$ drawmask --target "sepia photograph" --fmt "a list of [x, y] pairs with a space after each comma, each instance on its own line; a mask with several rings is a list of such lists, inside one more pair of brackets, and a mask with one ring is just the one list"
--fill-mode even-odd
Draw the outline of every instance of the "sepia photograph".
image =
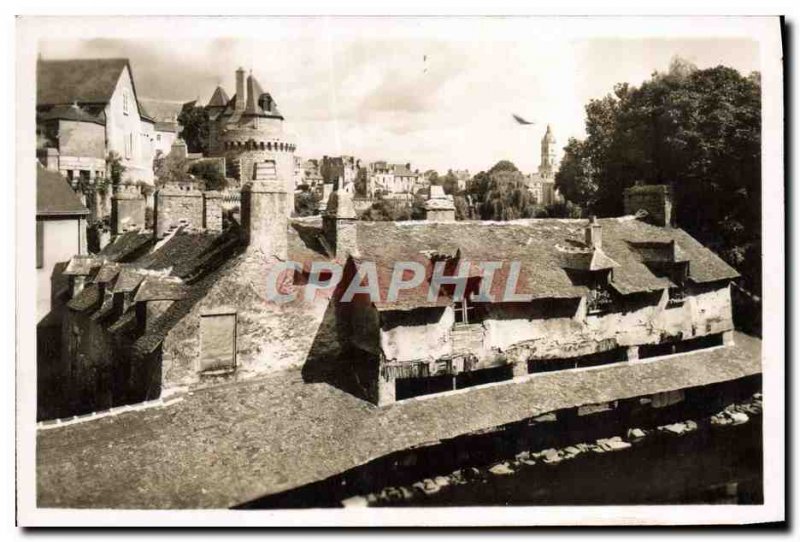
[[732, 524], [784, 520], [783, 27], [780, 17], [22, 17], [17, 20], [17, 496], [22, 524], [245, 525], [371, 525]]

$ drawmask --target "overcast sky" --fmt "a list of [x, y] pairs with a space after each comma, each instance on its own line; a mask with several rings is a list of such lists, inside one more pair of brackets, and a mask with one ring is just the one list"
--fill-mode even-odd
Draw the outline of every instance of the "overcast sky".
[[[292, 19], [292, 33], [268, 38], [164, 39], [100, 39], [44, 41], [39, 45], [43, 58], [129, 57], [140, 97], [185, 101], [198, 98], [205, 103], [218, 83], [232, 96], [234, 92], [234, 70], [239, 66], [252, 71], [261, 84], [274, 97], [298, 146], [297, 154], [309, 158], [347, 153], [369, 161], [411, 162], [413, 168], [441, 170], [469, 168], [473, 173], [488, 168], [500, 159], [510, 159], [524, 171], [534, 171], [539, 161], [539, 142], [548, 123], [552, 125], [560, 149], [570, 136], [583, 137], [584, 107], [589, 99], [606, 95], [617, 82], [641, 83], [655, 70], [665, 70], [676, 54], [703, 68], [723, 64], [747, 73], [760, 68], [758, 43], [744, 39], [594, 38], [586, 39], [553, 31], [528, 31], [519, 25], [506, 32], [501, 19], [487, 19], [485, 27], [494, 30], [414, 31], [413, 36], [388, 31], [403, 25], [388, 19], [345, 22]], [[517, 125], [512, 113], [536, 122], [533, 126]]]

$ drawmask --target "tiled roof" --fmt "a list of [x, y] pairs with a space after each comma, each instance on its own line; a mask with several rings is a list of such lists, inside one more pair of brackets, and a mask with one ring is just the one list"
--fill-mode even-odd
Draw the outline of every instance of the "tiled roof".
[[68, 308], [78, 311], [83, 311], [95, 307], [101, 300], [99, 287], [95, 284], [90, 284], [84, 288], [67, 303]]
[[[733, 279], [739, 274], [713, 253], [680, 229], [655, 227], [630, 217], [599, 219], [602, 230], [603, 242], [602, 255], [588, 252], [582, 257], [576, 247], [587, 248], [583, 242], [586, 219], [534, 219], [505, 222], [462, 221], [449, 223], [434, 223], [422, 221], [394, 222], [361, 222], [357, 224], [358, 260], [376, 262], [381, 283], [389, 278], [395, 262], [410, 261], [430, 265], [429, 254], [458, 254], [461, 260], [476, 262], [498, 261], [507, 262], [519, 261], [521, 269], [516, 292], [532, 299], [579, 297], [585, 294], [586, 288], [574, 284], [565, 270], [576, 266], [572, 260], [583, 258], [587, 259], [577, 268], [594, 269], [613, 268], [612, 286], [623, 294], [659, 290], [673, 285], [668, 279], [657, 276], [648, 268], [642, 256], [633, 244], [637, 242], [668, 242], [674, 240], [681, 248], [682, 254], [690, 260], [689, 278], [699, 283]], [[428, 284], [424, 283], [420, 288], [401, 291], [397, 302], [379, 304], [382, 309], [407, 309], [430, 304], [425, 300]]]
[[117, 236], [113, 242], [108, 244], [100, 251], [99, 256], [112, 261], [121, 262], [126, 262], [139, 256], [153, 243], [153, 232], [136, 230], [125, 232]]
[[322, 480], [395, 452], [423, 446], [475, 432], [490, 430], [562, 409], [735, 380], [761, 372], [761, 341], [736, 333], [734, 346], [695, 352], [654, 361], [538, 374], [515, 381], [378, 408], [324, 383], [305, 383], [299, 371], [289, 371], [250, 381], [200, 390], [169, 406], [133, 411], [62, 427], [38, 430], [37, 440], [37, 505], [49, 508], [225, 508]]
[[95, 277], [95, 282], [100, 283], [107, 283], [113, 281], [119, 274], [122, 266], [118, 263], [112, 262], [105, 262], [102, 266]]
[[157, 131], [164, 132], [177, 133], [179, 129], [179, 126], [177, 122], [165, 122], [157, 121], [155, 124], [155, 130]]
[[102, 265], [102, 261], [94, 256], [90, 255], [76, 255], [71, 258], [63, 272], [64, 275], [87, 276]]
[[37, 216], [85, 216], [90, 212], [81, 202], [78, 196], [70, 186], [68, 181], [58, 173], [46, 169], [37, 163]]
[[40, 110], [37, 114], [37, 121], [64, 120], [93, 123], [105, 126], [105, 114], [102, 110], [96, 114], [76, 104], [68, 105], [64, 104], [62, 105], [57, 105]]
[[107, 103], [113, 94], [122, 71], [128, 66], [128, 59], [112, 59], [40, 60], [37, 64], [37, 105], [78, 104], [90, 103], [99, 104]]
[[113, 291], [114, 293], [125, 292], [131, 292], [135, 290], [145, 278], [145, 274], [140, 271], [139, 269], [131, 267], [126, 267], [121, 269], [118, 279], [115, 284]]
[[169, 277], [147, 277], [141, 284], [134, 299], [135, 302], [144, 301], [167, 300], [177, 300], [186, 298], [188, 294], [188, 288], [182, 281]]
[[150, 98], [140, 98], [139, 102], [157, 123], [175, 123], [184, 105], [184, 102], [169, 100], [165, 100]]
[[209, 107], [225, 107], [230, 100], [230, 99], [225, 91], [221, 86], [217, 86], [209, 101], [207, 105]]

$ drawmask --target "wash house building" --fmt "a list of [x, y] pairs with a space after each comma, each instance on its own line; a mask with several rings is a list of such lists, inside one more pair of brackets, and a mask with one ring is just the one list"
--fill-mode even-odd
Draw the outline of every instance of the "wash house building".
[[[155, 195], [155, 231], [128, 228], [98, 255], [73, 257], [67, 268], [71, 298], [62, 329], [64, 347], [55, 379], [67, 412], [83, 412], [152, 399], [181, 390], [247, 380], [285, 369], [299, 370], [305, 382], [327, 383], [376, 405], [549, 371], [567, 370], [611, 363], [639, 363], [642, 359], [729, 344], [733, 330], [729, 285], [737, 273], [681, 229], [672, 227], [669, 193], [664, 187], [634, 187], [626, 193], [627, 216], [594, 220], [539, 219], [507, 222], [455, 222], [452, 201], [436, 192], [427, 204], [428, 220], [392, 223], [358, 221], [350, 194], [340, 189], [331, 194], [323, 216], [289, 220], [286, 184], [274, 162], [266, 161], [258, 176], [242, 190], [242, 223], [221, 220], [218, 194], [189, 187], [165, 187]], [[368, 266], [375, 266], [379, 284], [388, 285], [395, 262], [418, 262], [428, 271], [420, 287], [401, 291], [397, 298], [342, 300], [342, 286]], [[291, 260], [300, 266], [279, 285], [282, 290], [300, 289], [308, 282], [313, 262], [339, 263], [345, 271], [341, 286], [308, 299], [301, 295], [285, 305], [269, 300], [267, 280], [275, 264]], [[438, 262], [453, 276], [463, 262], [498, 262], [491, 302], [479, 302], [470, 296], [481, 290], [481, 275], [476, 265], [467, 266], [466, 299], [454, 299], [452, 289], [445, 286], [432, 302], [427, 296], [432, 270]], [[513, 262], [520, 266], [512, 303], [498, 301]]]

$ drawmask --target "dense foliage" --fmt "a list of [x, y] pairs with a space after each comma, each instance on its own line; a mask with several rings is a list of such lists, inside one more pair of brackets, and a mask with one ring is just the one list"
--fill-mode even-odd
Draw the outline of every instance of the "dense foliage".
[[296, 194], [294, 203], [295, 209], [295, 215], [301, 217], [314, 215], [318, 213], [319, 204], [322, 198], [315, 191], [307, 190]]
[[224, 190], [227, 186], [227, 182], [224, 175], [220, 169], [219, 162], [208, 160], [204, 160], [193, 163], [187, 171], [192, 175], [205, 181], [205, 190]]
[[392, 221], [423, 220], [425, 217], [425, 210], [424, 206], [425, 200], [422, 196], [414, 196], [413, 201], [387, 198], [381, 198], [374, 202], [371, 207], [364, 212], [361, 216], [361, 220], [370, 221]]
[[185, 107], [178, 116], [178, 121], [182, 127], [181, 136], [187, 144], [188, 152], [208, 154], [209, 120], [207, 111], [201, 107]]
[[525, 184], [523, 175], [512, 162], [503, 159], [487, 171], [476, 174], [470, 183], [467, 191], [467, 195], [471, 201], [477, 219], [486, 220], [511, 220], [523, 218], [536, 218], [549, 216], [543, 206], [537, 204], [534, 197]]
[[586, 140], [569, 139], [556, 181], [557, 186], [566, 199], [599, 216], [613, 216], [623, 213], [623, 190], [638, 181], [648, 184], [669, 184], [674, 191], [676, 223], [718, 253], [743, 274], [747, 289], [760, 293], [761, 237], [761, 157], [760, 78], [757, 72], [745, 77], [732, 68], [720, 66], [701, 70], [676, 58], [667, 73], [656, 73], [637, 88], [626, 83], [616, 85], [613, 94], [591, 101], [586, 107]]
[[162, 187], [168, 183], [188, 180], [189, 176], [187, 170], [188, 164], [188, 160], [176, 157], [173, 153], [165, 155], [160, 151], [158, 151], [154, 160], [155, 182], [156, 189]]

